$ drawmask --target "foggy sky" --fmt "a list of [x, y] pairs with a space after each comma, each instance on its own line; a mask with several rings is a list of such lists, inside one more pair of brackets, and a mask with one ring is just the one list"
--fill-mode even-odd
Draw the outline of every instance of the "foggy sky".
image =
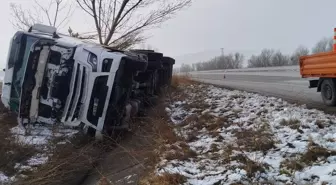
[[[220, 48], [224, 48], [225, 53], [232, 52], [241, 52], [249, 56], [253, 54], [257, 54], [264, 48], [272, 48], [286, 53], [290, 53], [300, 45], [306, 46], [310, 48], [319, 40], [324, 37], [330, 37], [334, 36], [333, 29], [336, 25], [335, 13], [336, 1], [334, 0], [263, 0], [194, 0], [193, 5], [187, 9], [177, 14], [174, 19], [166, 22], [158, 29], [148, 31], [147, 34], [150, 37], [147, 43], [167, 55], [176, 57], [178, 63], [190, 63], [202, 61], [220, 54]], [[31, 6], [33, 0], [2, 0], [0, 21], [2, 26], [0, 37], [1, 44], [0, 67], [4, 67], [7, 54], [9, 40], [16, 31], [10, 22], [11, 15], [9, 6], [10, 2], [22, 3], [27, 7]], [[93, 25], [92, 20], [88, 17], [76, 12], [72, 17], [69, 23], [73, 29], [77, 31], [93, 29]], [[68, 30], [65, 26], [62, 31]]]

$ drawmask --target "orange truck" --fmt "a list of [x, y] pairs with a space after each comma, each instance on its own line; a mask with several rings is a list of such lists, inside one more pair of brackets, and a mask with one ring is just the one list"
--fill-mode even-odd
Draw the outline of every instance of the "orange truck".
[[329, 106], [336, 106], [336, 41], [335, 43], [336, 37], [336, 29], [335, 27], [334, 47], [334, 51], [330, 52], [321, 53], [305, 56], [300, 57], [300, 71], [302, 78], [316, 78], [309, 81], [310, 88], [317, 88], [317, 92], [321, 92], [322, 99], [324, 103]]

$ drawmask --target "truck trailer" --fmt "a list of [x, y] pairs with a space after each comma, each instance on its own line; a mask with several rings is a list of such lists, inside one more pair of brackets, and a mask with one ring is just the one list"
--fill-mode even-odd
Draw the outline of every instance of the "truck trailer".
[[312, 80], [309, 80], [309, 88], [317, 88], [317, 92], [321, 92], [322, 99], [325, 105], [332, 106], [336, 106], [336, 41], [335, 43], [336, 37], [336, 27], [334, 30], [335, 34], [334, 41], [333, 51], [329, 52], [325, 52], [311, 55], [305, 56], [300, 57], [300, 73], [303, 78], [312, 78]]
[[137, 115], [151, 98], [157, 97], [162, 88], [169, 85], [172, 77], [172, 70], [175, 60], [160, 53], [150, 50], [138, 50], [122, 51], [58, 33], [56, 28], [40, 24], [36, 24], [27, 31], [18, 31], [13, 37], [10, 44], [2, 89], [1, 100], [5, 107], [16, 113], [19, 126], [25, 127], [32, 124], [55, 124], [59, 123], [70, 126], [86, 128], [88, 134], [92, 135], [99, 139], [105, 134], [110, 134], [114, 131], [128, 129], [131, 117]]

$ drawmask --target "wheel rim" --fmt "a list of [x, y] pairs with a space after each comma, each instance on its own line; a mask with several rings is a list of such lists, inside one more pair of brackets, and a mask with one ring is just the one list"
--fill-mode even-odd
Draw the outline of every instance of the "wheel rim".
[[331, 100], [332, 98], [332, 89], [330, 85], [325, 85], [323, 88], [323, 95], [327, 100]]

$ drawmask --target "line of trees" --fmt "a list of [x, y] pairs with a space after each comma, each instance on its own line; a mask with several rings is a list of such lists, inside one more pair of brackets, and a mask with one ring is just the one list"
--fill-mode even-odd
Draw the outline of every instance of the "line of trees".
[[196, 63], [191, 65], [186, 64], [182, 64], [180, 70], [181, 72], [185, 72], [198, 71], [205, 70], [224, 69], [235, 69], [242, 68], [244, 59], [244, 55], [240, 53], [232, 53], [234, 54], [223, 55], [215, 57], [209, 60], [210, 61]]
[[258, 55], [252, 55], [250, 59], [248, 61], [248, 67], [265, 67], [280, 66], [295, 65], [299, 64], [299, 59], [301, 56], [308, 55], [310, 51], [306, 48], [302, 46], [300, 46], [300, 47], [296, 49], [294, 53], [291, 55], [286, 55], [280, 52], [281, 51], [277, 51], [270, 49], [265, 49]]
[[[299, 63], [299, 58], [302, 56], [309, 55], [310, 53], [308, 48], [303, 46], [299, 46], [293, 53], [292, 55], [287, 55], [283, 54], [279, 51], [277, 51], [270, 49], [265, 49], [258, 55], [252, 55], [250, 59], [248, 61], [248, 67], [266, 67], [279, 66], [294, 65], [298, 65]], [[316, 44], [312, 49], [311, 52], [313, 54], [324, 52], [332, 51], [333, 49], [333, 38], [324, 38], [319, 41]]]
[[[303, 46], [299, 46], [291, 55], [287, 55], [275, 50], [271, 49], [263, 49], [259, 55], [253, 55], [248, 59], [247, 64], [249, 68], [256, 67], [267, 67], [280, 66], [297, 65], [299, 64], [299, 60], [301, 56], [309, 55], [310, 53], [314, 54], [324, 52], [333, 51], [333, 38], [324, 38], [319, 41], [316, 44], [311, 50], [311, 53], [308, 48]], [[180, 70], [182, 72], [200, 71], [205, 70], [228, 69], [233, 69], [242, 68], [244, 59], [244, 55], [240, 53], [234, 53], [236, 54], [231, 54], [223, 56], [218, 56], [208, 61], [203, 62], [195, 63], [191, 65], [186, 64], [182, 64]]]

